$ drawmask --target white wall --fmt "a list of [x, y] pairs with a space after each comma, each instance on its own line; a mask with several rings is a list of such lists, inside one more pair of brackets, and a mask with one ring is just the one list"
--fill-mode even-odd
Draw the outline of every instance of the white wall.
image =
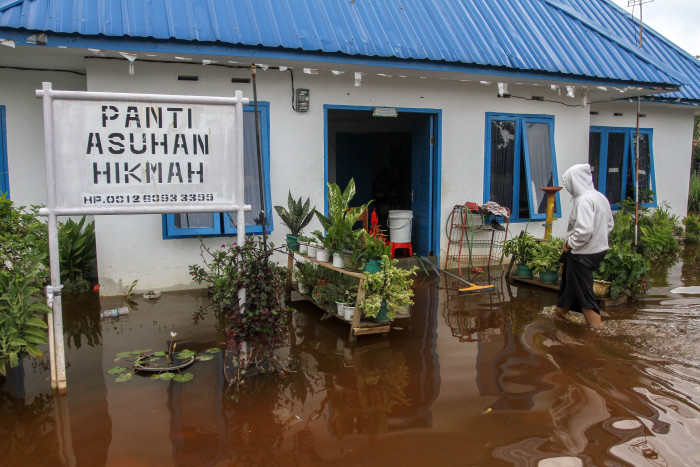
[[35, 91], [42, 88], [42, 81], [53, 82], [53, 88], [59, 90], [86, 90], [86, 78], [77, 74], [64, 72], [46, 72], [5, 69], [0, 69], [0, 105], [6, 106], [6, 124], [9, 177], [11, 198], [18, 205], [46, 204], [46, 178], [43, 130], [43, 112], [42, 101], [35, 96]]
[[[324, 70], [315, 76], [295, 71], [295, 86], [310, 89], [311, 105], [309, 113], [297, 113], [291, 107], [291, 84], [289, 72], [270, 69], [258, 73], [258, 95], [260, 100], [270, 102], [271, 164], [271, 184], [272, 204], [285, 204], [288, 189], [295, 196], [309, 197], [320, 210], [324, 204], [324, 104], [355, 106], [385, 106], [407, 108], [441, 109], [442, 113], [441, 142], [441, 257], [446, 253], [445, 221], [453, 206], [468, 201], [483, 202], [485, 112], [553, 115], [555, 119], [555, 145], [559, 177], [572, 164], [586, 162], [588, 157], [588, 129], [591, 124], [606, 124], [606, 113], [628, 104], [597, 104], [600, 114], [591, 121], [590, 108], [582, 108], [580, 98], [568, 99], [566, 105], [545, 100], [562, 100], [547, 87], [508, 86], [512, 98], [497, 98], [497, 85], [434, 79], [405, 78], [364, 75], [361, 87], [355, 87], [353, 73], [334, 75]], [[201, 263], [198, 239], [163, 240], [161, 215], [97, 216], [96, 223], [101, 294], [107, 295], [121, 294], [133, 280], [138, 279], [137, 291], [152, 289], [165, 290], [193, 288], [187, 265]], [[231, 77], [249, 77], [249, 71], [212, 66], [136, 62], [134, 75], [129, 75], [126, 61], [87, 59], [87, 88], [91, 91], [105, 91], [230, 96], [239, 88], [252, 99], [252, 84], [231, 83]], [[687, 194], [687, 173], [690, 163], [690, 136], [692, 132], [692, 113], [673, 109], [648, 109], [646, 121], [655, 125], [654, 141], [659, 198], [670, 201], [678, 212], [682, 212]], [[31, 96], [20, 99], [15, 108], [31, 101], [37, 108], [35, 117], [27, 112], [12, 129], [25, 128], [23, 141], [38, 132], [29, 128], [41, 119], [40, 103], [33, 96], [33, 90], [41, 85], [38, 78], [35, 84], [27, 85]], [[537, 235], [543, 234], [542, 222], [511, 224], [511, 236], [525, 228]], [[42, 172], [43, 142], [32, 141], [31, 156]], [[281, 245], [286, 231], [275, 214], [272, 241]], [[674, 184], [672, 168], [681, 165], [686, 178], [681, 188]], [[14, 175], [23, 181], [36, 180], [32, 168]], [[206, 246], [217, 247], [234, 239], [215, 238], [205, 240]], [[562, 192], [563, 219], [569, 216], [570, 197]], [[566, 221], [555, 221], [554, 235], [563, 235]], [[178, 81], [177, 74], [198, 75], [200, 81]], [[543, 96], [545, 101], [530, 100], [532, 94]], [[53, 87], [68, 89], [68, 84], [57, 82]], [[306, 231], [320, 227], [315, 219]], [[15, 86], [20, 89], [22, 78], [16, 78]], [[28, 200], [32, 189], [21, 195]], [[670, 158], [675, 164], [659, 163]], [[42, 200], [43, 191], [33, 199]]]

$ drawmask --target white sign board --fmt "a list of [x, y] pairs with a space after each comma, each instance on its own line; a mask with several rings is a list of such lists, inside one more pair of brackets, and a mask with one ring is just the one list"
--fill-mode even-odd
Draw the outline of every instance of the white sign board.
[[[58, 94], [51, 100], [53, 153], [54, 209], [58, 212], [87, 211], [93, 214], [123, 212], [131, 208], [135, 211], [183, 212], [204, 211], [229, 210], [234, 206], [242, 206], [244, 200], [236, 198], [238, 184], [235, 129], [243, 123], [236, 121], [241, 104], [234, 98], [208, 98], [184, 96], [122, 95], [103, 93], [86, 93], [73, 99]], [[174, 101], [177, 97], [188, 98], [191, 102]], [[123, 96], [129, 96], [130, 100], [122, 100]], [[197, 103], [207, 99], [211, 103]]]

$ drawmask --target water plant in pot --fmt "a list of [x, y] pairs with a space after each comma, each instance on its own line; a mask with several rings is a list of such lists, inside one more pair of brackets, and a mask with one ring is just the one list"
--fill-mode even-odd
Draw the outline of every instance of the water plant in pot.
[[375, 273], [365, 271], [363, 285], [366, 295], [360, 306], [365, 317], [373, 318], [379, 322], [387, 322], [393, 320], [397, 313], [413, 303], [413, 292], [411, 288], [413, 281], [412, 277], [415, 273], [417, 266], [410, 269], [397, 268], [398, 260], [392, 260], [385, 254], [380, 261], [380, 270]]
[[513, 259], [516, 263], [518, 277], [525, 278], [532, 278], [532, 269], [529, 264], [537, 244], [537, 242], [531, 234], [524, 230], [520, 235], [505, 242], [504, 247], [504, 255], [512, 256]]
[[293, 251], [298, 251], [298, 237], [302, 231], [312, 220], [315, 209], [310, 207], [310, 199], [308, 198], [302, 204], [302, 197], [295, 201], [289, 190], [288, 195], [288, 204], [287, 208], [280, 206], [275, 206], [275, 209], [280, 217], [282, 222], [290, 231], [287, 237], [288, 248]]
[[557, 282], [559, 275], [559, 270], [561, 265], [560, 260], [562, 252], [563, 239], [554, 237], [537, 243], [533, 253], [532, 258], [529, 264], [532, 268], [533, 273], [539, 274], [541, 281], [547, 283], [553, 283]]
[[316, 215], [326, 233], [327, 244], [334, 256], [339, 256], [339, 260], [334, 261], [335, 267], [341, 267], [343, 250], [351, 247], [357, 243], [357, 238], [362, 235], [362, 229], [354, 229], [355, 224], [372, 201], [357, 207], [350, 207], [350, 203], [355, 195], [355, 180], [351, 178], [343, 192], [336, 183], [327, 183], [328, 217], [315, 209]]

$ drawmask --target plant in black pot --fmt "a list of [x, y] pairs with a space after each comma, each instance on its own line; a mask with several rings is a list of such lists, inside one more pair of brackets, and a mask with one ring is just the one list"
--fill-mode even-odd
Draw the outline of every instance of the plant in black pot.
[[298, 251], [298, 237], [302, 231], [312, 220], [315, 209], [310, 207], [310, 201], [309, 197], [303, 204], [301, 196], [297, 201], [293, 198], [290, 191], [288, 194], [288, 207], [278, 206], [274, 206], [284, 225], [291, 231], [287, 236], [287, 240], [289, 249], [294, 251]]
[[507, 241], [504, 246], [504, 254], [511, 256], [516, 263], [518, 277], [525, 278], [532, 278], [532, 269], [529, 265], [537, 245], [537, 242], [531, 234], [524, 230], [520, 235]]

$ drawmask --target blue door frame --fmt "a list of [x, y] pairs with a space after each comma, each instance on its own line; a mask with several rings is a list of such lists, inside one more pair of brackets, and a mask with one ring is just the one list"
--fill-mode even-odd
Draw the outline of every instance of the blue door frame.
[[[429, 117], [433, 124], [432, 131], [432, 162], [431, 166], [432, 172], [430, 191], [431, 216], [430, 235], [430, 249], [437, 257], [439, 265], [440, 239], [440, 226], [441, 218], [440, 214], [441, 198], [441, 141], [442, 111], [438, 109], [414, 108], [398, 108], [399, 114], [404, 113], [422, 114]], [[329, 137], [328, 112], [332, 110], [347, 110], [372, 111], [374, 107], [370, 106], [354, 106], [325, 104], [324, 109], [324, 212], [328, 213], [327, 190], [328, 175]]]

